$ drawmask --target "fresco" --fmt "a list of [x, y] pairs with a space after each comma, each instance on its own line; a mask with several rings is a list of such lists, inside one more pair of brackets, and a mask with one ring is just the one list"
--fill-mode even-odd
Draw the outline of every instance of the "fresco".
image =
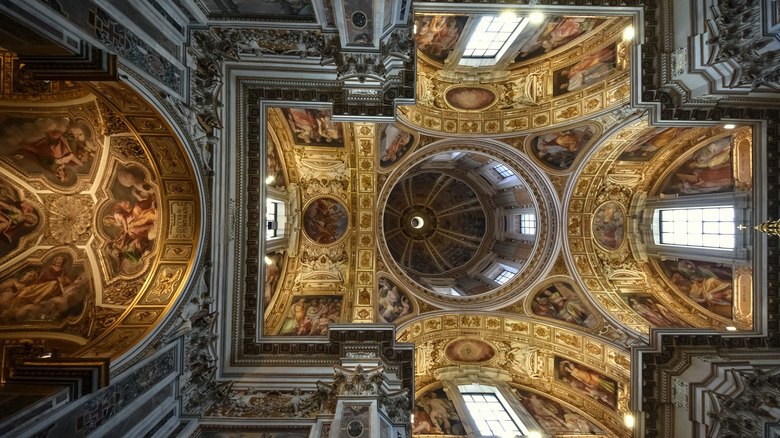
[[613, 201], [609, 201], [599, 206], [594, 214], [592, 225], [592, 234], [594, 239], [598, 245], [607, 250], [615, 250], [621, 247], [623, 240], [625, 215], [622, 206], [617, 202]]
[[330, 244], [339, 241], [345, 234], [348, 227], [348, 214], [346, 209], [342, 203], [334, 199], [325, 197], [316, 199], [309, 204], [306, 208], [303, 215], [303, 227], [307, 235], [312, 241], [322, 244]]
[[580, 364], [571, 361], [565, 358], [558, 356], [554, 356], [555, 372], [555, 381], [567, 385], [575, 392], [583, 396], [591, 398], [613, 409], [617, 409], [617, 403], [618, 385], [615, 380]]
[[338, 122], [333, 122], [331, 118], [331, 111], [327, 109], [312, 109], [284, 108], [282, 110], [297, 144], [313, 146], [319, 146], [344, 147], [344, 139], [342, 123]]
[[270, 138], [268, 139], [267, 156], [267, 177], [273, 176], [275, 178], [267, 185], [279, 188], [286, 186], [286, 180], [284, 172], [284, 168], [278, 149]]
[[157, 188], [150, 183], [145, 171], [140, 165], [125, 165], [117, 163], [110, 189], [112, 200], [102, 211], [100, 231], [110, 239], [102, 250], [109, 261], [110, 271], [112, 275], [129, 275], [137, 273], [143, 269], [144, 261], [152, 253], [157, 235]]
[[537, 25], [530, 24], [529, 27], [536, 26], [533, 36], [520, 48], [517, 56], [514, 62], [521, 62], [550, 52], [572, 41], [578, 37], [592, 30], [606, 21], [606, 19], [596, 18], [555, 16], [548, 16], [541, 24]]
[[214, 14], [236, 15], [234, 14], [250, 15], [269, 16], [290, 15], [302, 17], [309, 16], [313, 17], [313, 13], [310, 0], [201, 0], [209, 11]]
[[0, 125], [0, 152], [6, 160], [30, 175], [42, 175], [49, 181], [59, 186], [68, 187], [75, 185], [78, 177], [88, 175], [93, 167], [99, 146], [94, 137], [95, 129], [85, 118], [64, 117], [48, 118], [20, 118], [12, 117], [4, 120]]
[[35, 230], [40, 222], [41, 215], [37, 208], [27, 201], [22, 199], [18, 190], [13, 187], [5, 179], [0, 179], [0, 261], [17, 248], [20, 240], [24, 236], [29, 234]]
[[496, 99], [496, 95], [490, 90], [484, 88], [474, 87], [455, 87], [445, 91], [445, 99], [449, 105], [457, 109], [471, 111], [483, 109], [488, 107], [494, 103]]
[[437, 389], [428, 391], [417, 398], [413, 409], [414, 421], [412, 428], [412, 434], [465, 435], [465, 430], [453, 403], [447, 396], [443, 389]]
[[691, 325], [681, 319], [665, 306], [650, 294], [625, 294], [623, 297], [624, 301], [638, 314], [655, 327], [665, 328], [672, 327], [691, 327]]
[[394, 125], [383, 125], [380, 138], [380, 167], [390, 167], [404, 157], [406, 153], [411, 150], [417, 136]]
[[342, 296], [325, 296], [293, 296], [291, 305], [288, 311], [279, 334], [280, 335], [311, 336], [327, 335], [327, 324], [340, 322], [341, 316], [341, 310]]
[[586, 125], [581, 127], [573, 128], [558, 132], [544, 134], [531, 138], [531, 152], [547, 165], [555, 169], [568, 169], [582, 150], [594, 136], [596, 132], [596, 128], [590, 125]]
[[671, 260], [658, 261], [662, 271], [669, 281], [681, 292], [706, 309], [727, 318], [732, 318], [733, 292], [733, 270], [732, 265], [694, 260], [681, 259], [677, 261]]
[[467, 20], [467, 16], [439, 15], [417, 15], [414, 24], [416, 30], [415, 37], [417, 44], [417, 49], [433, 61], [442, 62], [447, 58], [456, 44], [460, 37]]
[[659, 188], [659, 192], [665, 194], [690, 195], [699, 194], [729, 192], [734, 188], [733, 181], [732, 158], [731, 154], [733, 137], [729, 136], [711, 142], [699, 149], [683, 163], [676, 167], [664, 180]]
[[378, 280], [378, 314], [382, 322], [391, 323], [412, 313], [413, 309], [412, 303], [407, 294], [400, 290], [396, 284], [388, 278], [380, 277]]
[[494, 357], [496, 351], [494, 347], [487, 342], [477, 339], [459, 339], [446, 346], [445, 353], [449, 359], [457, 362], [476, 363], [488, 361]]
[[579, 297], [570, 285], [564, 282], [554, 282], [536, 293], [531, 303], [531, 310], [536, 315], [555, 319], [572, 324], [590, 328], [597, 324], [597, 319]]
[[86, 306], [85, 301], [92, 291], [90, 274], [82, 263], [75, 263], [71, 254], [63, 252], [48, 257], [42, 264], [30, 263], [17, 273], [6, 277], [0, 282], [0, 324], [7, 324], [17, 322], [59, 322], [68, 317], [77, 317], [82, 314]]
[[266, 310], [273, 297], [279, 282], [284, 266], [286, 257], [285, 254], [267, 254], [266, 256], [271, 262], [269, 265], [266, 261], [265, 268], [264, 296], [263, 309]]
[[536, 393], [521, 389], [514, 389], [523, 406], [528, 412], [544, 430], [547, 435], [572, 435], [595, 434], [604, 434], [603, 430], [579, 414], [555, 401]]
[[616, 45], [614, 44], [585, 56], [580, 62], [556, 71], [553, 74], [553, 96], [559, 96], [566, 93], [579, 90], [603, 80], [616, 71]]
[[646, 162], [653, 158], [659, 150], [691, 128], [672, 127], [674, 128], [651, 128], [642, 133], [642, 135], [631, 143], [621, 154], [618, 159], [624, 161], [629, 161]]

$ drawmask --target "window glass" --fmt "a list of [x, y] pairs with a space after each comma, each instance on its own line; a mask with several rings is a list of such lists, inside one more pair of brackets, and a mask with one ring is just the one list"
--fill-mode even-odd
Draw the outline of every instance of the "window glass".
[[670, 209], [660, 210], [659, 220], [660, 244], [723, 249], [733, 249], [735, 232], [734, 207], [705, 207], [703, 208], [679, 209]]

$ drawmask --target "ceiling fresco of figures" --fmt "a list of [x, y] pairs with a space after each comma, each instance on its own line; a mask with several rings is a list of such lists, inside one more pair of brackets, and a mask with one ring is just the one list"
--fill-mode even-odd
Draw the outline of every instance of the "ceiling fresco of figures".
[[158, 114], [129, 88], [120, 84], [82, 84], [49, 82], [36, 99], [19, 106], [20, 95], [6, 89], [0, 101], [0, 207], [0, 273], [0, 337], [14, 338], [14, 332], [34, 330], [41, 343], [57, 350], [60, 356], [117, 357], [141, 339], [166, 312], [190, 272], [199, 231], [199, 200], [191, 168], [178, 142]]
[[415, 434], [461, 434], [462, 401], [447, 390], [453, 375], [474, 366], [508, 373], [505, 382], [538, 425], [551, 435], [627, 435], [621, 418], [628, 413], [630, 347], [647, 342], [650, 328], [752, 327], [752, 269], [748, 259], [733, 261], [673, 253], [653, 241], [653, 208], [681, 208], [705, 195], [742, 199], [752, 191], [752, 131], [748, 127], [698, 126], [651, 126], [647, 115], [628, 106], [630, 88], [623, 30], [629, 22], [621, 18], [552, 16], [515, 43], [504, 78], [474, 82], [480, 67], [459, 71], [448, 66], [459, 54], [474, 17], [417, 15], [418, 79], [417, 106], [401, 107], [395, 124], [333, 122], [325, 105], [268, 109], [268, 195], [289, 200], [286, 247], [267, 252], [263, 331], [266, 336], [318, 337], [331, 322], [393, 323], [398, 327], [398, 340], [416, 343]]

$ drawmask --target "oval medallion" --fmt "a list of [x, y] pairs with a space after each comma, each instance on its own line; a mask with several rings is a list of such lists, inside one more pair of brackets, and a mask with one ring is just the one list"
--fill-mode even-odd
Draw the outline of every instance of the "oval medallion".
[[484, 109], [492, 105], [496, 99], [496, 95], [490, 90], [484, 88], [474, 87], [456, 87], [449, 90], [444, 94], [447, 102], [451, 107], [462, 110], [477, 110]]

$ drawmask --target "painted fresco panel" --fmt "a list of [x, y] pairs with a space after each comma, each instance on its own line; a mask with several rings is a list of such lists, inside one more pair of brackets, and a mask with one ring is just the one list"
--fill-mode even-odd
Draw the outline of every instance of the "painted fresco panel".
[[297, 144], [313, 146], [320, 146], [343, 147], [344, 143], [343, 124], [340, 122], [333, 122], [331, 116], [331, 111], [327, 109], [312, 109], [284, 108], [282, 110]]
[[41, 219], [41, 212], [30, 202], [25, 200], [20, 196], [20, 192], [3, 179], [0, 179], [0, 261], [17, 248], [21, 238], [33, 232], [39, 226]]
[[732, 318], [733, 296], [733, 269], [731, 265], [695, 260], [681, 259], [677, 261], [670, 260], [658, 261], [664, 274], [677, 289], [701, 306], [717, 314], [727, 318]]
[[278, 335], [311, 336], [327, 335], [327, 324], [340, 322], [341, 316], [341, 310], [342, 296], [317, 296], [294, 296], [292, 300], [292, 304], [289, 309], [281, 329]]
[[401, 159], [405, 154], [411, 150], [417, 136], [394, 125], [383, 125], [380, 140], [380, 167], [390, 167]]
[[582, 35], [594, 29], [606, 21], [606, 19], [598, 18], [552, 16], [546, 17], [543, 22], [537, 25], [529, 23], [529, 27], [532, 27], [534, 34], [520, 49], [515, 59], [515, 62], [522, 62], [550, 52], [572, 41]]
[[586, 397], [591, 398], [613, 409], [617, 409], [617, 401], [618, 385], [615, 380], [606, 376], [583, 365], [571, 361], [565, 358], [554, 356], [555, 372], [555, 381], [567, 385], [575, 392]]
[[622, 246], [624, 234], [624, 226], [625, 216], [622, 205], [614, 201], [608, 201], [600, 206], [594, 214], [592, 225], [592, 234], [595, 241], [603, 248], [607, 250], [616, 250]]
[[274, 295], [283, 271], [286, 258], [286, 254], [268, 254], [266, 257], [272, 262], [269, 264], [265, 262], [264, 304], [263, 310], [266, 310]]
[[465, 435], [465, 431], [461, 421], [453, 403], [447, 396], [443, 389], [437, 389], [428, 391], [417, 398], [413, 411], [414, 417], [414, 422], [412, 426], [412, 434], [418, 434], [449, 435]]
[[653, 326], [662, 328], [675, 327], [690, 327], [692, 326], [680, 318], [669, 309], [650, 294], [625, 294], [623, 297], [624, 301], [638, 314], [646, 320]]
[[688, 159], [668, 175], [660, 186], [659, 192], [664, 194], [691, 195], [727, 192], [733, 191], [734, 187], [733, 176], [732, 149], [733, 137], [729, 136], [711, 142], [698, 150]]
[[562, 131], [544, 134], [535, 137], [531, 139], [531, 147], [532, 153], [540, 159], [545, 164], [555, 169], [568, 169], [581, 151], [596, 134], [596, 128], [590, 125], [568, 129]]
[[437, 62], [443, 62], [449, 55], [461, 36], [464, 27], [467, 21], [467, 16], [439, 15], [418, 15], [415, 19], [415, 26], [416, 30], [415, 39], [417, 42], [417, 49], [431, 59]]
[[454, 108], [467, 111], [473, 111], [487, 108], [495, 102], [497, 97], [494, 92], [488, 89], [477, 87], [455, 87], [446, 91], [445, 98], [448, 104]]
[[495, 348], [487, 342], [477, 339], [459, 339], [447, 345], [445, 349], [445, 353], [448, 358], [456, 362], [471, 363], [476, 363], [488, 361], [494, 357], [496, 352]]
[[236, 14], [266, 16], [282, 16], [287, 15], [303, 17], [312, 17], [313, 13], [310, 0], [201, 0], [208, 10], [214, 14], [237, 15]]
[[303, 227], [307, 235], [312, 241], [322, 244], [331, 244], [340, 240], [345, 234], [348, 227], [348, 213], [345, 206], [340, 202], [334, 199], [322, 197], [314, 200], [306, 207], [303, 216]]
[[660, 150], [674, 139], [678, 137], [691, 128], [672, 127], [674, 128], [650, 128], [645, 131], [622, 152], [618, 159], [624, 161], [629, 161], [646, 162], [652, 159], [656, 154]]
[[517, 395], [522, 404], [529, 413], [544, 430], [546, 434], [553, 435], [577, 435], [594, 434], [599, 435], [604, 434], [604, 431], [581, 415], [555, 401], [536, 393], [521, 389], [514, 389]]
[[584, 327], [594, 327], [598, 322], [596, 318], [576, 293], [570, 284], [563, 282], [556, 282], [549, 285], [536, 293], [531, 303], [531, 310], [536, 315], [550, 318]]
[[411, 301], [407, 294], [402, 290], [391, 280], [381, 276], [378, 280], [378, 314], [383, 323], [391, 323], [406, 316], [411, 314], [413, 310], [413, 306]]
[[611, 43], [611, 45], [585, 56], [581, 61], [576, 64], [557, 70], [553, 74], [553, 96], [559, 96], [566, 93], [579, 90], [599, 82], [615, 72], [617, 64], [616, 45]]

